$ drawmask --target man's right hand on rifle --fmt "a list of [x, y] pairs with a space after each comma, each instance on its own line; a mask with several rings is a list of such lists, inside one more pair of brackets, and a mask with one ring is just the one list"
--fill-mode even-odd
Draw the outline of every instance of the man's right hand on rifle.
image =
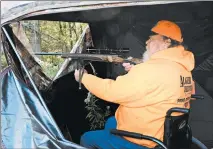
[[123, 63], [122, 65], [124, 68], [126, 72], [127, 70], [127, 72], [135, 65], [131, 65], [130, 63]]

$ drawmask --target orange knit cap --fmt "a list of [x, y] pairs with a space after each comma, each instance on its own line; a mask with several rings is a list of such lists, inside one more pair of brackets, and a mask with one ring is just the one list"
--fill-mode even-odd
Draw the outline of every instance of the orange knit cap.
[[183, 42], [182, 35], [180, 27], [176, 24], [170, 21], [164, 20], [162, 20], [158, 22], [151, 30], [151, 31], [156, 33], [170, 38], [179, 42]]

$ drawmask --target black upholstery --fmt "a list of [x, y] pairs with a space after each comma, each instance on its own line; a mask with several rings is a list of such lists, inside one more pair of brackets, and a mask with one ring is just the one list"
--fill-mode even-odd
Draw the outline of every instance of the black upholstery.
[[[166, 115], [164, 127], [164, 139], [163, 143], [170, 149], [175, 149], [190, 148], [192, 137], [192, 135], [190, 127], [188, 123], [189, 116], [189, 112], [191, 112], [187, 109], [179, 108], [173, 108], [169, 110]], [[174, 112], [183, 113], [182, 115], [178, 116], [172, 116], [172, 115]]]

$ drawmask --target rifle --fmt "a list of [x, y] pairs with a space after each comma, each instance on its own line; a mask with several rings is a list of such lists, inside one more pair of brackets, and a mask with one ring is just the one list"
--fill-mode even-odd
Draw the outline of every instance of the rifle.
[[104, 62], [119, 63], [123, 63], [125, 62], [130, 63], [135, 65], [136, 64], [142, 63], [142, 59], [141, 59], [130, 57], [125, 58], [121, 56], [117, 55], [100, 54], [90, 54], [74, 53], [69, 53], [67, 54], [62, 54], [61, 57], [64, 58], [71, 58], [73, 60], [82, 60], [97, 61]]
[[142, 63], [142, 59], [135, 58], [131, 57], [125, 58], [118, 55], [114, 55], [98, 54], [88, 54], [74, 53], [70, 53], [68, 54], [64, 54], [60, 56], [63, 58], [71, 58], [73, 60], [77, 60], [79, 72], [79, 89], [81, 89], [81, 81], [83, 74], [85, 63], [85, 61], [98, 61], [102, 62], [119, 63], [128, 63], [136, 65], [137, 64]]
[[77, 62], [77, 68], [79, 71], [79, 89], [81, 89], [81, 80], [82, 78], [85, 65], [87, 65], [87, 62], [94, 61], [104, 62], [117, 63], [129, 63], [135, 65], [143, 62], [142, 59], [137, 58], [129, 57], [126, 58], [120, 55], [114, 54], [95, 54], [77, 53], [33, 53], [36, 55], [57, 55], [62, 57], [63, 58], [68, 59], [66, 58], [71, 58], [71, 60], [76, 60]]

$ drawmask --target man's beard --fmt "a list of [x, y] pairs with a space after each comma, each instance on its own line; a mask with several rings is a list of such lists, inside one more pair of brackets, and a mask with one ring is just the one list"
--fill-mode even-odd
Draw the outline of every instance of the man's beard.
[[148, 50], [146, 50], [143, 54], [143, 59], [142, 57], [143, 61], [144, 62], [145, 62], [150, 59], [149, 52], [148, 54]]

